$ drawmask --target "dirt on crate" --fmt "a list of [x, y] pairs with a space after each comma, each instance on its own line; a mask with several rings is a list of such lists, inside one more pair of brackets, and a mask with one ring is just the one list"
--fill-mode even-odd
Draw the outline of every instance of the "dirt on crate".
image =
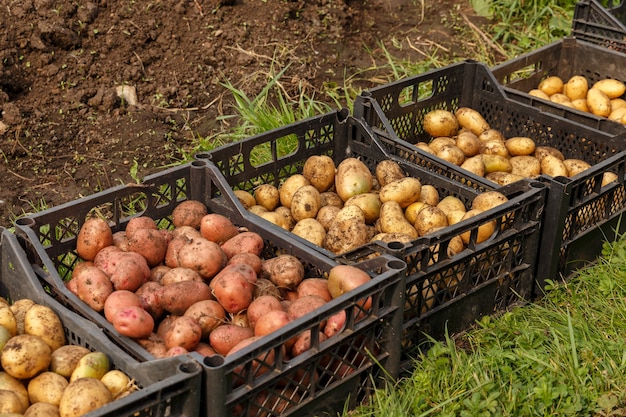
[[[467, 5], [456, 0], [425, 2], [418, 0], [109, 0], [6, 0], [0, 6], [0, 226], [10, 226], [15, 216], [37, 209], [59, 205], [112, 186], [127, 183], [181, 161], [198, 137], [207, 137], [225, 128], [217, 117], [234, 113], [231, 98], [222, 83], [227, 80], [252, 97], [267, 85], [270, 75], [288, 67], [279, 82], [288, 94], [295, 93], [300, 85], [321, 100], [325, 85], [343, 85], [345, 77], [384, 63], [381, 45], [416, 62], [435, 52], [471, 58], [458, 33], [477, 19]], [[356, 86], [366, 89], [382, 81], [374, 70], [361, 72]]]

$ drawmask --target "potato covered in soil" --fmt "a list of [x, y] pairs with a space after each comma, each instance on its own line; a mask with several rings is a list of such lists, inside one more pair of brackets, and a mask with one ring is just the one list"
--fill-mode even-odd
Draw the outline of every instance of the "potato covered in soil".
[[84, 224], [82, 225], [76, 240], [76, 250], [78, 255], [85, 260], [93, 260], [98, 252], [105, 247], [113, 244], [113, 235], [110, 227], [104, 219], [96, 217], [93, 217], [86, 220]]
[[182, 202], [177, 206], [176, 206], [172, 212], [172, 222], [176, 229], [184, 226], [189, 226], [195, 229], [200, 229], [201, 220], [207, 213], [207, 207], [202, 202], [194, 200], [187, 200]]
[[51, 360], [51, 350], [47, 343], [40, 337], [26, 334], [22, 334], [12, 337], [5, 345], [0, 356], [0, 363], [4, 371], [13, 377], [19, 379], [26, 379], [31, 378], [41, 372], [47, 370]]
[[321, 193], [329, 190], [334, 183], [336, 167], [333, 159], [325, 155], [315, 155], [308, 158], [307, 159], [304, 164], [302, 174], [310, 183], [313, 186]]
[[113, 400], [113, 396], [107, 387], [99, 379], [93, 378], [80, 378], [70, 383], [64, 391], [59, 404], [59, 412], [61, 417], [79, 417], [89, 412], [97, 409], [109, 403]]
[[338, 165], [335, 180], [335, 188], [337, 193], [344, 202], [354, 195], [370, 192], [373, 186], [373, 175], [365, 164], [357, 158], [346, 158]]

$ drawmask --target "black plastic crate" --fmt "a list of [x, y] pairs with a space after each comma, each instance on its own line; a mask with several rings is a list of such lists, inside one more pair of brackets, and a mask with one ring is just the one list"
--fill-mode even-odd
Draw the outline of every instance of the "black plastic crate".
[[507, 97], [513, 100], [536, 107], [547, 112], [586, 126], [611, 134], [620, 135], [626, 133], [626, 126], [618, 122], [586, 112], [581, 111], [532, 96], [528, 92], [538, 86], [541, 81], [549, 76], [558, 76], [566, 83], [573, 75], [582, 75], [587, 79], [590, 86], [601, 79], [616, 79], [626, 83], [626, 54], [604, 48], [595, 44], [584, 41], [576, 37], [566, 37], [560, 40], [497, 65], [491, 69], [494, 75], [501, 85]]
[[111, 342], [95, 324], [67, 309], [43, 291], [24, 252], [15, 235], [4, 229], [0, 229], [1, 236], [0, 249], [0, 296], [14, 301], [26, 298], [47, 306], [56, 312], [63, 324], [68, 344], [84, 346], [93, 351], [101, 351], [108, 355], [113, 368], [121, 370], [134, 379], [140, 389], [121, 399], [116, 400], [86, 415], [90, 417], [147, 416], [185, 416], [194, 417], [199, 415], [202, 374], [202, 368], [197, 362], [183, 356], [142, 363], [137, 361]]
[[[492, 127], [501, 131], [506, 137], [526, 136], [534, 139], [537, 144], [553, 146], [561, 150], [567, 157], [583, 159], [592, 164], [592, 168], [572, 178], [540, 178], [549, 188], [547, 203], [544, 209], [543, 226], [537, 271], [537, 294], [541, 294], [545, 280], [570, 276], [573, 271], [596, 259], [600, 253], [603, 240], [616, 239], [614, 229], [626, 207], [623, 164], [626, 159], [626, 141], [623, 136], [600, 131], [517, 101], [504, 97], [495, 78], [485, 65], [472, 62], [464, 62], [369, 90], [360, 96], [355, 104], [355, 115], [363, 118], [378, 136], [387, 150], [408, 159], [419, 150], [412, 144], [418, 141], [428, 141], [429, 137], [422, 127], [423, 116], [431, 110], [441, 108], [453, 111], [464, 106], [478, 110]], [[617, 182], [600, 188], [602, 174], [608, 171], [618, 174]], [[467, 171], [446, 162], [449, 170], [463, 175]], [[429, 94], [417, 94], [423, 86], [427, 86]], [[400, 99], [413, 91], [412, 100]], [[426, 157], [420, 152], [419, 158]]]
[[617, 2], [613, 2], [609, 1], [606, 8], [601, 2], [595, 0], [581, 0], [576, 4], [573, 18], [571, 35], [581, 40], [595, 44], [611, 50], [622, 52], [626, 52], [626, 6], [623, 1]]
[[[402, 339], [405, 364], [410, 364], [410, 354], [428, 337], [443, 338], [447, 329], [451, 334], [464, 331], [483, 315], [495, 313], [530, 299], [533, 291], [542, 215], [546, 194], [545, 184], [529, 181], [522, 181], [500, 190], [511, 200], [496, 209], [455, 225], [404, 244], [398, 242], [369, 244], [334, 259], [347, 264], [385, 252], [405, 261], [408, 265]], [[243, 213], [245, 210], [232, 193], [232, 189], [252, 190], [258, 184], [268, 182], [277, 186], [292, 173], [302, 172], [302, 166], [310, 155], [330, 155], [337, 163], [347, 157], [358, 157], [372, 170], [380, 160], [395, 159], [410, 176], [419, 178], [423, 183], [435, 186], [442, 198], [447, 195], [456, 195], [467, 205], [479, 194], [488, 189], [479, 183], [485, 179], [476, 177], [476, 181], [467, 180], [463, 173], [453, 171], [443, 164], [439, 165], [451, 178], [430, 170], [435, 164], [417, 154], [399, 154], [402, 158], [388, 154], [385, 148], [394, 142], [386, 141], [384, 148], [367, 125], [340, 112], [319, 116], [276, 129], [217, 149], [210, 153], [198, 156], [212, 161], [214, 169], [220, 171], [226, 183], [212, 200], [217, 204], [230, 205]], [[498, 222], [497, 232], [487, 241], [478, 244], [474, 234], [467, 249], [449, 258], [446, 251], [451, 239], [467, 231], [475, 233], [479, 226], [493, 220]], [[254, 166], [251, 162], [255, 148], [279, 149], [281, 141], [297, 139], [294, 152], [282, 156], [275, 154], [270, 162]], [[461, 276], [460, 282], [453, 282], [456, 275]], [[312, 249], [323, 250], [311, 243]], [[266, 221], [254, 215], [258, 222]], [[278, 226], [269, 225], [283, 232]], [[421, 166], [414, 163], [427, 162]]]
[[[388, 255], [361, 262], [356, 265], [374, 277], [371, 282], [348, 294], [334, 300], [310, 315], [289, 325], [227, 358], [202, 356], [194, 351], [189, 355], [203, 366], [201, 415], [220, 417], [237, 415], [241, 406], [249, 416], [310, 415], [323, 411], [341, 411], [349, 397], [351, 406], [366, 399], [371, 390], [387, 376], [393, 378], [399, 374], [402, 315], [401, 311], [406, 264]], [[141, 185], [120, 186], [19, 219], [16, 223], [16, 232], [42, 287], [56, 299], [99, 326], [109, 338], [140, 361], [150, 363], [155, 358], [132, 339], [120, 335], [104, 317], [91, 309], [65, 288], [64, 281], [68, 279], [78, 259], [74, 248], [78, 232], [89, 214], [96, 211], [108, 219], [113, 230], [123, 230], [132, 216], [146, 215], [156, 220], [160, 228], [170, 228], [172, 211], [180, 202], [191, 199], [202, 201], [211, 208], [210, 198], [218, 187], [205, 161], [196, 161], [147, 177]], [[303, 246], [286, 235], [273, 233], [262, 225], [214, 206], [210, 211], [226, 215], [237, 225], [259, 233], [265, 240], [264, 256], [269, 257], [285, 253], [298, 257], [304, 264], [307, 276], [323, 276], [338, 263]], [[359, 320], [350, 320], [342, 333], [323, 342], [316, 341], [310, 352], [288, 360], [279, 351], [283, 343], [304, 331], [319, 327], [321, 321], [344, 310], [359, 315]], [[279, 409], [283, 404], [267, 404], [255, 415], [252, 407], [265, 394], [275, 399], [286, 387], [297, 389], [295, 396], [288, 401], [288, 409]], [[272, 371], [256, 378], [249, 372], [258, 357], [278, 353], [276, 364], [271, 366]], [[346, 375], [325, 368], [327, 358], [332, 358], [335, 365], [351, 371]], [[373, 307], [367, 311], [359, 307], [359, 301], [372, 296]], [[243, 374], [248, 374], [245, 386], [237, 387], [232, 384]]]

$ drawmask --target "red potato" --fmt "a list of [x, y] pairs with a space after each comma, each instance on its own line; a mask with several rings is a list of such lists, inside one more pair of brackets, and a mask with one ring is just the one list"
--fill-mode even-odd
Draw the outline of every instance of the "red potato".
[[181, 227], [176, 227], [171, 233], [171, 239], [173, 239], [179, 236], [181, 236], [185, 237], [189, 240], [191, 240], [198, 237], [202, 237], [199, 230], [194, 228], [190, 226], [179, 226]]
[[109, 322], [113, 322], [113, 316], [120, 310], [126, 307], [131, 306], [143, 307], [140, 297], [133, 292], [126, 290], [116, 290], [111, 293], [104, 302], [104, 313], [105, 317]]
[[201, 275], [196, 271], [189, 268], [181, 267], [175, 267], [171, 269], [162, 276], [160, 283], [163, 285], [167, 285], [182, 281], [195, 281], [202, 282], [204, 281]]
[[220, 246], [216, 243], [204, 238], [196, 238], [181, 247], [178, 253], [178, 266], [190, 268], [198, 272], [203, 278], [208, 279], [214, 277], [226, 264], [228, 260], [226, 255]]
[[164, 344], [164, 337], [167, 332], [168, 332], [171, 325], [179, 316], [175, 315], [168, 315], [163, 318], [158, 324], [156, 331], [156, 337], [162, 341]]
[[229, 259], [240, 253], [252, 253], [260, 256], [264, 247], [264, 242], [262, 237], [258, 234], [254, 232], [247, 231], [239, 233], [231, 238], [221, 245], [222, 249], [228, 258]]
[[228, 312], [234, 314], [246, 309], [253, 300], [254, 284], [256, 280], [256, 275], [251, 267], [246, 264], [234, 264], [226, 267], [215, 276], [211, 281], [209, 285], [215, 298], [224, 308]]
[[217, 353], [213, 347], [209, 344], [208, 343], [200, 342], [194, 351], [203, 356], [213, 356], [217, 354]]
[[291, 322], [291, 320], [287, 312], [282, 310], [274, 310], [268, 312], [264, 315], [258, 318], [255, 324], [254, 329], [254, 336], [264, 336], [273, 332], [283, 327]]
[[[271, 368], [275, 363], [276, 354], [274, 350], [270, 349], [269, 351], [265, 351], [260, 353], [255, 360], [252, 361], [252, 365], [248, 368], [245, 369], [246, 375], [245, 373], [246, 378], [250, 378], [255, 379], [271, 370]], [[228, 357], [262, 339], [262, 336], [254, 336], [243, 340], [231, 348], [231, 350], [225, 355]], [[233, 375], [244, 375], [244, 365], [240, 365], [233, 370]], [[244, 382], [243, 378], [236, 378], [234, 382], [236, 386]]]
[[146, 260], [147, 264], [151, 267], [161, 264], [164, 260], [168, 246], [168, 241], [165, 235], [161, 231], [154, 229], [138, 229], [128, 239], [128, 251], [135, 252], [143, 256]]
[[79, 230], [76, 242], [76, 252], [83, 260], [93, 261], [97, 253], [105, 247], [113, 245], [113, 234], [109, 225], [103, 218], [93, 217], [86, 220]]
[[[293, 358], [305, 352], [310, 349], [312, 344], [311, 336], [311, 332], [312, 331], [308, 330], [300, 334], [299, 334], [294, 344], [291, 349], [291, 354]], [[318, 332], [318, 337], [319, 343], [323, 342], [323, 341], [327, 340], [327, 336], [323, 332]]]
[[190, 317], [196, 321], [200, 326], [202, 330], [202, 340], [209, 340], [209, 336], [212, 330], [226, 321], [226, 314], [224, 309], [216, 300], [202, 300], [193, 304], [185, 311], [184, 316]]
[[177, 346], [173, 346], [166, 351], [165, 356], [167, 358], [173, 357], [176, 356], [185, 355], [189, 353], [189, 351], [183, 347]]
[[111, 322], [117, 331], [122, 335], [137, 339], [146, 338], [153, 332], [155, 323], [153, 318], [147, 311], [140, 307], [131, 305], [122, 308], [113, 315]]
[[127, 238], [131, 238], [135, 232], [140, 229], [150, 229], [157, 230], [158, 227], [154, 219], [148, 216], [138, 216], [130, 219], [127, 224], [125, 230]]
[[[289, 306], [287, 312], [290, 320], [295, 320], [320, 308], [327, 303], [324, 299], [316, 295], [306, 295], [308, 296], [301, 297], [293, 301]], [[324, 328], [325, 322], [323, 319], [320, 323], [321, 328]]]
[[201, 220], [207, 213], [207, 207], [202, 202], [195, 200], [187, 200], [176, 206], [172, 212], [172, 222], [176, 229], [183, 226], [188, 226], [196, 229], [200, 229]]
[[165, 345], [169, 349], [176, 347], [181, 347], [189, 351], [194, 351], [202, 337], [202, 328], [193, 318], [186, 316], [182, 316], [175, 319], [171, 324], [164, 336]]
[[[171, 268], [179, 267], [178, 254], [181, 248], [193, 240], [187, 236], [182, 234], [178, 234], [173, 236], [173, 237], [169, 243], [165, 254], [164, 261], [165, 265]], [[200, 238], [199, 234], [197, 237]]]
[[157, 297], [162, 308], [169, 313], [176, 315], [183, 315], [190, 306], [199, 301], [212, 299], [211, 288], [205, 282], [189, 281], [182, 281], [161, 287], [157, 292]]
[[246, 327], [242, 327], [231, 324], [222, 324], [214, 329], [210, 334], [209, 340], [210, 344], [217, 353], [221, 355], [225, 355], [239, 342], [250, 337], [254, 336], [254, 332], [252, 328]]
[[299, 298], [309, 295], [316, 295], [322, 298], [327, 302], [332, 301], [332, 296], [328, 289], [328, 280], [321, 278], [306, 278], [299, 284], [296, 290], [297, 294]]
[[209, 213], [201, 218], [200, 225], [200, 232], [203, 237], [220, 245], [224, 243], [233, 237], [239, 234], [239, 228], [233, 224], [230, 219], [220, 214], [214, 213]]
[[93, 262], [94, 261], [82, 261], [77, 263], [72, 271], [72, 277], [73, 277], [80, 272], [81, 269], [88, 266], [95, 266]]
[[144, 257], [137, 253], [131, 252], [121, 252], [117, 255], [118, 259], [114, 271], [110, 274], [110, 279], [115, 289], [119, 290], [126, 289], [124, 290], [134, 291], [149, 279], [150, 275], [150, 269]]
[[148, 338], [140, 339], [136, 339], [137, 343], [141, 346], [151, 354], [157, 359], [164, 358], [166, 357], [167, 349], [163, 340], [155, 334], [153, 332]]
[[263, 295], [253, 299], [253, 300], [247, 308], [246, 312], [250, 326], [254, 327], [258, 318], [266, 314], [267, 312], [275, 310], [283, 310], [282, 305], [279, 299], [271, 295]]
[[113, 241], [112, 245], [118, 248], [123, 251], [128, 251], [128, 239], [125, 231], [118, 231], [114, 233], [113, 234]]
[[[371, 277], [364, 271], [354, 266], [348, 265], [337, 265], [329, 270], [328, 283], [328, 289], [334, 299], [355, 289], [364, 284], [371, 281]], [[359, 302], [362, 307], [368, 310], [371, 306], [371, 296], [366, 299]]]
[[270, 259], [266, 259], [263, 263], [263, 275], [271, 280], [277, 287], [292, 290], [296, 289], [304, 278], [304, 267], [301, 261], [293, 255], [283, 254]]
[[72, 293], [78, 296], [77, 284], [77, 280], [75, 278], [71, 278], [70, 280], [65, 283], [66, 288]]
[[164, 315], [165, 311], [161, 305], [158, 296], [160, 289], [162, 285], [155, 281], [147, 281], [135, 291], [135, 293], [141, 301], [141, 306], [152, 315], [155, 320], [160, 319]]
[[325, 326], [323, 330], [324, 335], [329, 338], [341, 332], [345, 325], [347, 318], [347, 314], [345, 310], [341, 310], [328, 318], [326, 322]]
[[107, 246], [99, 251], [96, 255], [93, 261], [93, 265], [103, 270], [106, 274], [110, 276], [114, 270], [117, 263], [119, 253], [125, 253], [119, 248], [115, 246]]
[[76, 286], [76, 292], [79, 298], [97, 312], [101, 312], [104, 308], [104, 303], [114, 289], [113, 285], [108, 276], [101, 270], [94, 266], [83, 268], [74, 278]]
[[242, 263], [250, 265], [258, 276], [262, 272], [262, 263], [263, 261], [260, 256], [253, 253], [246, 252], [244, 253], [240, 253], [235, 255], [229, 259], [227, 265]]

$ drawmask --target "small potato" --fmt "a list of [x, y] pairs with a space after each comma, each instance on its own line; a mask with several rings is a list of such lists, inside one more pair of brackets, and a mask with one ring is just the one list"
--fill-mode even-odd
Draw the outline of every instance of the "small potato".
[[590, 110], [594, 115], [604, 117], [608, 117], [611, 111], [610, 102], [610, 98], [602, 91], [596, 88], [592, 88], [588, 90], [587, 99], [587, 104]]
[[626, 91], [626, 85], [622, 82], [618, 80], [606, 78], [598, 81], [594, 83], [592, 87], [601, 91], [610, 99], [620, 98]]
[[561, 93], [557, 93], [550, 96], [550, 101], [554, 103], [573, 108], [573, 105], [569, 97], [564, 94]]
[[47, 370], [51, 360], [51, 350], [47, 343], [39, 337], [25, 334], [13, 336], [5, 345], [0, 356], [0, 363], [4, 371], [13, 377], [19, 379], [26, 379], [31, 378], [43, 371]]
[[528, 94], [534, 97], [550, 101], [550, 96], [541, 90], [537, 89], [533, 89], [529, 91]]
[[479, 136], [481, 133], [490, 128], [489, 124], [487, 122], [479, 112], [470, 108], [465, 107], [461, 107], [454, 113], [458, 121], [460, 126], [469, 130], [476, 135]]
[[326, 232], [329, 228], [331, 223], [333, 222], [341, 208], [330, 205], [322, 206], [318, 212], [316, 219], [324, 228]]
[[416, 148], [421, 150], [429, 154], [434, 154], [434, 152], [426, 142], [419, 142], [415, 144]]
[[465, 160], [465, 154], [456, 144], [454, 145], [443, 146], [439, 151], [434, 154], [438, 157], [455, 165], [460, 166]]
[[108, 388], [112, 395], [114, 400], [123, 397], [128, 394], [136, 390], [137, 388], [132, 379], [122, 371], [115, 369], [109, 371], [104, 375], [99, 380]]
[[542, 159], [547, 155], [551, 155], [555, 157], [556, 157], [562, 161], [565, 159], [562, 153], [557, 149], [553, 147], [549, 146], [537, 146], [534, 153], [535, 157], [541, 162]]
[[585, 98], [579, 98], [581, 99], [576, 99], [571, 102], [573, 108], [580, 111], [586, 112], [590, 112], [589, 108], [587, 104], [587, 99]]
[[331, 191], [327, 191], [320, 194], [321, 205], [322, 207], [327, 206], [335, 206], [339, 208], [342, 208], [344, 203], [337, 193]]
[[[288, 207], [280, 206], [273, 211], [283, 217], [284, 221], [279, 224], [287, 230], [292, 230], [296, 222], [291, 213], [291, 211]], [[320, 205], [324, 206], [323, 202], [322, 195], [320, 195]]]
[[429, 233], [435, 229], [448, 226], [448, 221], [446, 213], [434, 206], [428, 206], [418, 212], [417, 215], [414, 226], [420, 236], [423, 236]]
[[424, 184], [426, 185], [422, 185], [420, 195], [418, 201], [422, 201], [432, 206], [436, 206], [439, 202], [439, 193], [434, 186], [429, 184]]
[[271, 184], [263, 184], [254, 189], [254, 197], [257, 205], [260, 205], [264, 207], [269, 211], [273, 211], [280, 203], [280, 197], [279, 193], [278, 188]]
[[306, 218], [301, 220], [297, 222], [291, 232], [295, 235], [300, 237], [322, 248], [326, 234], [326, 229], [318, 220], [310, 218]]
[[421, 183], [418, 178], [408, 177], [404, 177], [404, 178], [394, 181], [382, 187], [379, 193], [379, 199], [383, 204], [390, 201], [393, 201], [399, 204], [401, 208], [405, 208], [416, 201], [417, 201], [421, 193]]
[[293, 193], [290, 207], [293, 218], [297, 222], [306, 218], [315, 218], [321, 205], [320, 193], [313, 185], [306, 185], [301, 187]]
[[485, 178], [497, 184], [502, 186], [510, 184], [521, 180], [525, 178], [524, 176], [517, 174], [507, 172], [497, 171], [489, 174], [485, 176]]
[[529, 155], [533, 154], [535, 150], [535, 143], [533, 139], [526, 137], [512, 137], [506, 140], [505, 145], [510, 155], [513, 156]]
[[310, 185], [309, 180], [301, 174], [294, 174], [285, 180], [279, 188], [279, 192], [280, 202], [283, 206], [290, 208], [293, 195], [299, 188], [306, 185]]
[[374, 177], [367, 166], [360, 160], [356, 158], [346, 158], [338, 165], [335, 180], [335, 190], [344, 202], [354, 195], [370, 192], [372, 190]]
[[439, 152], [446, 146], [456, 146], [456, 141], [451, 137], [435, 137], [434, 139], [430, 141], [428, 145], [430, 148], [435, 154]]
[[67, 379], [57, 373], [46, 371], [36, 376], [28, 382], [27, 389], [31, 403], [43, 402], [52, 404], [58, 406], [60, 402], [63, 392], [69, 383]]
[[492, 190], [484, 192], [476, 196], [472, 202], [471, 207], [472, 210], [486, 211], [492, 208], [496, 207], [509, 201], [507, 197], [503, 194], [501, 192]]
[[466, 209], [463, 201], [459, 198], [453, 195], [448, 195], [442, 199], [436, 206], [445, 213], [452, 212], [450, 211], [460, 210], [465, 211]]
[[387, 201], [381, 206], [380, 223], [381, 231], [387, 233], [403, 233], [408, 235], [412, 238], [415, 239], [420, 236], [414, 226], [410, 223], [408, 221], [404, 215], [402, 208], [398, 202], [394, 201]]
[[107, 246], [113, 245], [113, 234], [109, 225], [103, 218], [93, 217], [86, 220], [84, 224], [81, 227], [76, 240], [76, 252], [81, 258], [88, 261], [92, 261], [100, 250]]
[[79, 298], [95, 311], [99, 312], [104, 309], [104, 304], [109, 295], [113, 292], [114, 288], [112, 283], [108, 276], [98, 267], [92, 266], [81, 270], [79, 275], [74, 278], [77, 292]]
[[603, 187], [612, 183], [618, 180], [618, 176], [614, 173], [612, 172], [604, 172], [603, 177], [601, 185]]
[[414, 224], [417, 218], [417, 214], [423, 209], [428, 206], [430, 205], [422, 201], [417, 201], [415, 202], [410, 205], [404, 210], [404, 214], [405, 218], [410, 222], [408, 223]]
[[65, 345], [52, 352], [49, 370], [69, 379], [74, 370], [82, 357], [91, 352], [85, 347], [78, 345]]
[[510, 158], [509, 162], [510, 161], [512, 168], [511, 172], [512, 174], [521, 176], [525, 178], [533, 178], [541, 174], [541, 165], [538, 159], [533, 156], [527, 155], [522, 156], [517, 156]]
[[111, 318], [111, 322], [119, 333], [125, 336], [137, 339], [147, 338], [153, 331], [155, 324], [153, 317], [145, 310], [142, 307], [132, 306], [123, 307], [114, 313]]
[[454, 114], [446, 110], [439, 109], [429, 111], [424, 117], [423, 124], [424, 130], [430, 135], [434, 137], [447, 136], [455, 136], [459, 128], [459, 124]]
[[380, 213], [380, 208], [382, 204], [378, 193], [370, 193], [357, 194], [346, 201], [344, 206], [356, 205], [362, 210], [365, 217], [365, 221], [367, 224], [371, 224], [375, 222], [379, 217]]
[[207, 215], [207, 207], [202, 202], [194, 200], [188, 200], [182, 202], [173, 209], [172, 214], [172, 222], [175, 228], [178, 228], [182, 226], [189, 226], [195, 229], [200, 229], [200, 222], [203, 216]]
[[256, 201], [253, 195], [250, 193], [244, 190], [233, 190], [234, 195], [246, 210], [250, 209], [252, 206], [256, 205]]
[[384, 187], [388, 183], [404, 178], [406, 175], [398, 163], [387, 159], [379, 162], [376, 166], [375, 172], [375, 176], [378, 182], [380, 187]]
[[[493, 235], [496, 230], [496, 220], [488, 221], [477, 226], [476, 243], [481, 243], [489, 239]], [[464, 216], [462, 220], [464, 221], [476, 216], [482, 213], [481, 210], [472, 209], [467, 212]], [[466, 246], [471, 242], [472, 230], [465, 232], [461, 234], [461, 238]]]
[[568, 177], [573, 177], [591, 168], [591, 165], [585, 161], [577, 159], [567, 159], [563, 161], [563, 165], [567, 168]]
[[228, 217], [217, 213], [208, 213], [200, 219], [200, 233], [203, 238], [221, 245], [225, 242], [239, 233], [238, 229]]
[[66, 339], [63, 324], [56, 312], [49, 307], [44, 305], [36, 304], [26, 311], [24, 318], [24, 333], [31, 335], [38, 336], [44, 340], [49, 346], [52, 352], [53, 351], [66, 344]]
[[506, 143], [498, 140], [490, 140], [488, 141], [483, 141], [481, 145], [480, 152], [483, 155], [498, 155], [502, 157], [508, 158], [510, 156], [509, 153], [508, 146], [507, 148]]
[[541, 159], [541, 168], [542, 174], [548, 175], [552, 177], [563, 176], [567, 177], [568, 173], [567, 169], [562, 160], [554, 156], [550, 155], [547, 155]]
[[538, 86], [538, 89], [542, 91], [549, 96], [558, 93], [562, 93], [563, 89], [564, 82], [560, 77], [556, 76], [549, 76], [541, 81]]
[[578, 99], [585, 99], [589, 88], [587, 79], [583, 76], [579, 75], [573, 75], [567, 82], [564, 86], [564, 90], [563, 91], [572, 102]]
[[163, 234], [159, 230], [153, 229], [140, 229], [135, 231], [132, 236], [128, 238], [127, 249], [130, 251], [138, 253], [146, 259], [148, 266], [153, 267], [161, 264], [164, 260], [167, 249], [168, 242]]
[[483, 177], [485, 174], [485, 165], [483, 161], [482, 155], [478, 154], [478, 155], [468, 158], [460, 166], [460, 167], [478, 176]]
[[220, 246], [228, 260], [237, 254], [242, 253], [252, 253], [260, 256], [264, 247], [264, 239], [257, 233], [249, 231], [242, 232], [233, 237]]
[[469, 131], [463, 131], [458, 134], [456, 138], [456, 146], [463, 152], [466, 157], [471, 157], [477, 155], [480, 151], [481, 142], [477, 135]]
[[302, 174], [310, 183], [313, 186], [321, 193], [329, 190], [334, 183], [335, 179], [336, 166], [332, 158], [326, 155], [315, 155], [308, 158], [304, 163]]
[[482, 154], [482, 161], [484, 165], [484, 170], [485, 174], [490, 174], [490, 173], [499, 171], [506, 172], [511, 172], [512, 168], [511, 164], [508, 158], [498, 155]]
[[[258, 214], [258, 216], [279, 227], [285, 230], [289, 231], [293, 227], [290, 223], [289, 219], [286, 216], [275, 211], [266, 211]], [[295, 222], [292, 215], [290, 210], [289, 217]], [[280, 206], [284, 208], [284, 206]]]
[[208, 279], [216, 275], [226, 264], [228, 260], [226, 253], [219, 244], [205, 238], [197, 238], [188, 242], [181, 247], [178, 252], [178, 265], [181, 267], [189, 268], [199, 273], [203, 278]]
[[109, 403], [113, 400], [113, 396], [107, 387], [99, 379], [93, 378], [80, 378], [70, 383], [65, 390], [61, 398], [59, 406], [60, 417], [79, 417], [89, 412], [97, 409]]

